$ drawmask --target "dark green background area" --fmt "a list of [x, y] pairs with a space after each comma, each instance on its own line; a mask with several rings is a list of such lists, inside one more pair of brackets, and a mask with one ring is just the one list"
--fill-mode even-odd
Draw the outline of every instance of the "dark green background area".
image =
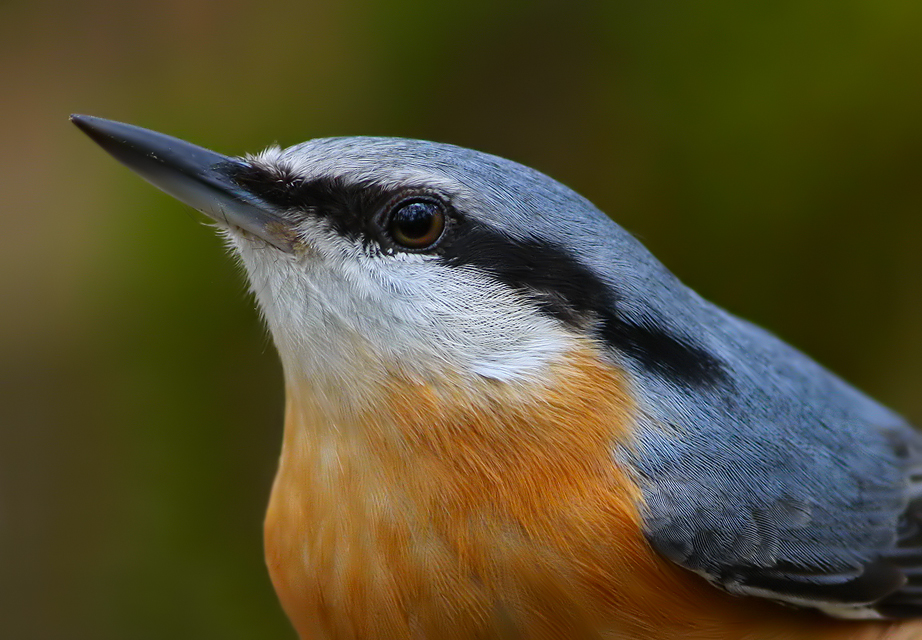
[[578, 190], [639, 237], [680, 277], [708, 298], [776, 332], [910, 418], [922, 422], [922, 3], [915, 0], [678, 3], [674, 2], [464, 2], [452, 7], [430, 2], [355, 3], [145, 2], [4, 1], [0, 6], [0, 512], [0, 636], [5, 638], [196, 639], [293, 638], [261, 563], [261, 521], [279, 448], [283, 397], [279, 364], [237, 267], [198, 215], [132, 176], [66, 122], [71, 111], [136, 123], [231, 154], [328, 135], [372, 134], [427, 138], [478, 148], [534, 166]]

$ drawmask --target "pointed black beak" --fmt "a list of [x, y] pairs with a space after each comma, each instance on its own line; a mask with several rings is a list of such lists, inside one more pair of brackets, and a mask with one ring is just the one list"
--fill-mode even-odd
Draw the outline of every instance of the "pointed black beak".
[[205, 214], [222, 225], [239, 228], [266, 241], [284, 252], [292, 252], [295, 234], [290, 224], [274, 213], [272, 207], [235, 182], [232, 177], [247, 166], [244, 161], [223, 155], [173, 137], [131, 125], [85, 115], [71, 115], [71, 121], [112, 156], [153, 185]]

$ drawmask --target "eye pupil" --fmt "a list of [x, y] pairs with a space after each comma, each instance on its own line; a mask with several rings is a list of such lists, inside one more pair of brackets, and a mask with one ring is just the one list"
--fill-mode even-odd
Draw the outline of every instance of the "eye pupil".
[[416, 202], [405, 206], [398, 210], [394, 220], [403, 235], [412, 239], [424, 237], [429, 232], [433, 222], [434, 213], [432, 205], [428, 203]]
[[389, 228], [390, 233], [395, 242], [407, 248], [416, 249], [421, 249], [430, 247], [440, 238], [445, 224], [444, 211], [438, 203], [422, 200], [401, 203], [394, 211], [391, 217]]

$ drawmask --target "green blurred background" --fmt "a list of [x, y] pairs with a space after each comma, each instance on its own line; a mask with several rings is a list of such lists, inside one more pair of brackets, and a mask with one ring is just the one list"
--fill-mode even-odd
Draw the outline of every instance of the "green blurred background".
[[160, 130], [230, 154], [327, 135], [376, 134], [427, 138], [478, 148], [535, 166], [582, 192], [644, 241], [673, 271], [708, 298], [775, 331], [915, 421], [922, 420], [922, 3], [915, 0], [806, 0], [768, 3], [466, 2], [453, 7], [427, 2], [287, 2], [258, 7], [249, 1], [76, 2], [5, 0], [0, 7], [0, 189], [0, 635], [4, 638], [293, 638], [261, 563], [261, 521], [278, 453], [283, 396], [278, 362], [236, 265], [198, 215], [129, 174], [67, 122], [69, 112], [89, 113]]

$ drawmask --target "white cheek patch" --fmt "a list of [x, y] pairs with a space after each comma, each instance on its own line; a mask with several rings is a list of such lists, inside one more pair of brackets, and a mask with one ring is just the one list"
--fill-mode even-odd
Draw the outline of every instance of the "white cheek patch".
[[247, 270], [251, 286], [275, 340], [287, 372], [333, 385], [359, 385], [396, 369], [424, 379], [478, 377], [507, 382], [541, 379], [550, 363], [575, 346], [577, 337], [555, 320], [541, 313], [520, 294], [476, 269], [450, 267], [429, 255], [396, 252], [389, 256], [338, 235], [322, 221], [310, 220], [299, 229], [308, 248], [294, 255], [285, 254], [232, 230], [225, 233]]

